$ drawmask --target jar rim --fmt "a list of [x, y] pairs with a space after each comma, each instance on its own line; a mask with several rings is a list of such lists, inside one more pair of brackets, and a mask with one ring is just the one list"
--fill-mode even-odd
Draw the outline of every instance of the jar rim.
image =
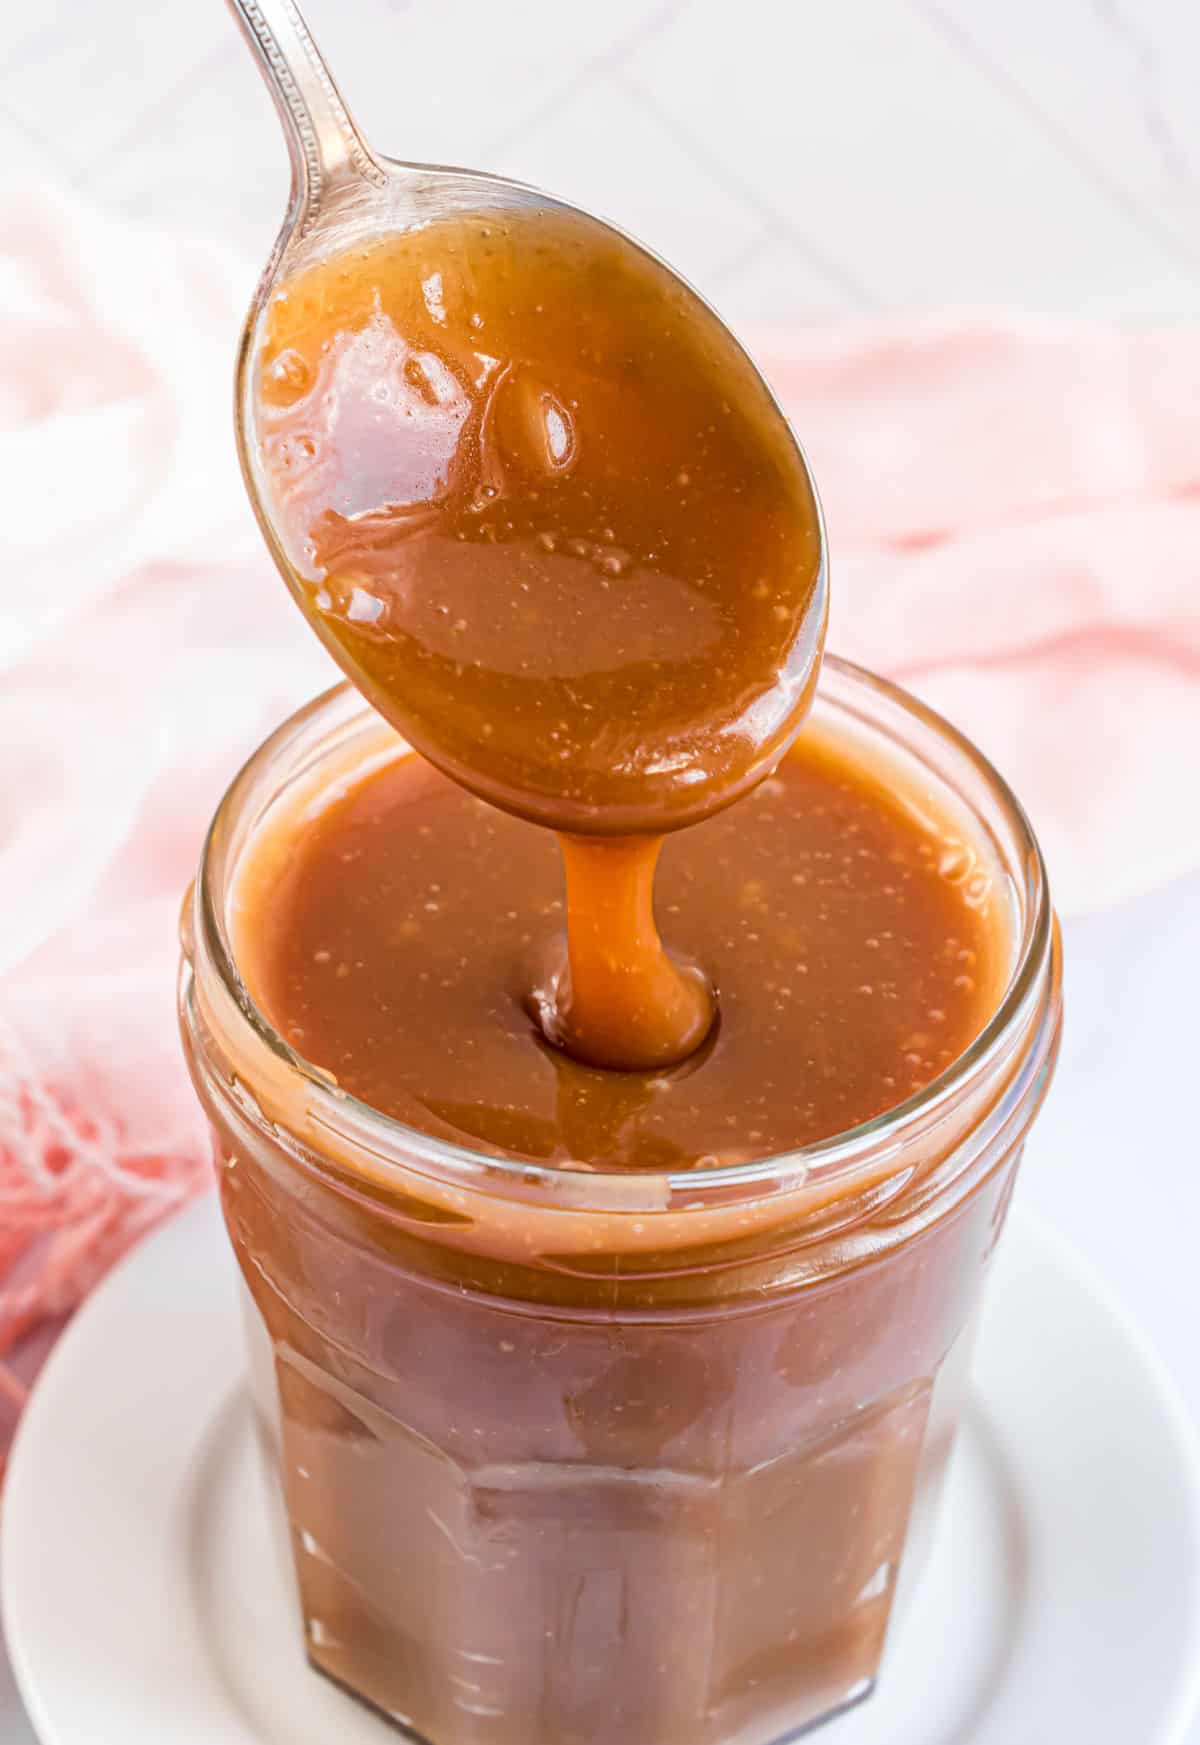
[[[296, 1052], [257, 1006], [241, 976], [217, 884], [220, 845], [264, 766], [355, 693], [347, 680], [332, 687], [289, 716], [249, 757], [224, 793], [206, 835], [194, 887], [190, 925], [198, 965], [210, 964], [245, 1039], [268, 1051], [276, 1063], [301, 1080], [317, 1125], [369, 1150], [374, 1170], [393, 1162], [398, 1174], [423, 1173], [457, 1186], [486, 1180], [488, 1191], [559, 1200], [565, 1193], [574, 1209], [622, 1209], [705, 1195], [746, 1197], [819, 1181], [851, 1191], [859, 1165], [873, 1164], [938, 1124], [1008, 1056], [1013, 1039], [1034, 1030], [1035, 1072], [1051, 1051], [1058, 1005], [1057, 933], [1042, 853], [1024, 810], [1001, 774], [968, 737], [905, 689], [844, 659], [826, 654], [818, 690], [871, 725], [870, 715], [852, 708], [854, 701], [898, 716], [917, 728], [979, 780], [1011, 837], [1015, 852], [1000, 857], [1018, 890], [1020, 917], [1008, 982], [991, 1015], [968, 1047], [923, 1088], [880, 1114], [841, 1133], [753, 1160], [653, 1173], [506, 1157], [426, 1133], [361, 1101]], [[965, 801], [983, 837], [996, 837], [977, 805]], [[363, 699], [353, 721], [369, 713]], [[925, 768], [931, 761], [905, 746]]]

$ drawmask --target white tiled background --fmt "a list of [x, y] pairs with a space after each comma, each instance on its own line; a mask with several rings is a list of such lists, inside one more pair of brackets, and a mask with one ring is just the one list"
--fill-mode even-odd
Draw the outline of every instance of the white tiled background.
[[[369, 138], [391, 156], [492, 167], [548, 187], [618, 218], [696, 280], [730, 317], [745, 324], [926, 305], [1005, 305], [1046, 312], [1180, 317], [1200, 313], [1200, 9], [1195, 0], [600, 0], [308, 0], [309, 17]], [[286, 174], [273, 110], [220, 0], [29, 0], [4, 11], [0, 122], [77, 184], [129, 213], [191, 218], [263, 254], [282, 210]]]
[[[539, 0], [308, 0], [307, 12], [370, 139], [393, 156], [501, 169], [596, 206], [675, 261], [735, 322], [756, 325], [898, 309], [969, 306], [1130, 319], [1200, 316], [1200, 0]], [[1067, 927], [1068, 1019], [1060, 1076], [1032, 1144], [1021, 1193], [1075, 1238], [1142, 1318], [1200, 1415], [1195, 1240], [1200, 1224], [1200, 1172], [1190, 1088], [1195, 1078], [1194, 968], [1200, 957], [1200, 877]], [[118, 210], [210, 227], [261, 261], [283, 210], [287, 174], [273, 110], [221, 0], [12, 0], [0, 9], [0, 164], [39, 159]], [[0, 1742], [23, 1745], [31, 1738], [0, 1665]]]

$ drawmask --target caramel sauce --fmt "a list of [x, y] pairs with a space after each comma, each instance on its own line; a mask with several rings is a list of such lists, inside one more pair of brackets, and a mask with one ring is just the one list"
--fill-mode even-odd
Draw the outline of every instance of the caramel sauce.
[[[874, 772], [810, 728], [769, 779], [741, 804], [665, 841], [658, 878], [660, 910], [681, 950], [708, 969], [720, 993], [720, 1022], [702, 1049], [671, 1071], [614, 1071], [597, 1068], [579, 1048], [548, 1047], [529, 1010], [529, 990], [563, 969], [564, 898], [578, 879], [595, 881], [580, 910], [605, 917], [618, 904], [628, 932], [652, 927], [647, 874], [623, 841], [568, 841], [567, 884], [550, 834], [481, 802], [410, 755], [355, 783], [272, 858], [272, 879], [252, 894], [238, 954], [255, 1000], [290, 1043], [356, 1097], [414, 1127], [474, 1148], [583, 1168], [678, 1169], [750, 1161], [840, 1133], [902, 1101], [941, 1072], [974, 1038], [1007, 972], [1010, 947], [988, 875], [930, 814], [927, 796], [908, 795], [890, 772]], [[592, 1017], [607, 1053], [620, 1056], [641, 1015], [609, 957], [604, 925], [582, 946], [599, 957], [578, 980], [572, 935], [571, 987], [601, 985], [609, 1002]], [[574, 1015], [574, 994], [548, 1002], [558, 1021]]]
[[[715, 1006], [700, 974], [664, 950], [650, 908], [661, 833], [710, 814], [750, 790], [775, 764], [798, 730], [812, 690], [823, 629], [820, 522], [802, 459], [758, 374], [715, 318], [650, 257], [583, 218], [539, 212], [442, 220], [317, 264], [278, 292], [269, 307], [259, 382], [261, 461], [269, 504], [295, 596], [324, 640], [375, 706], [433, 763], [487, 801], [568, 834], [569, 970], [541, 987], [546, 1033], [583, 1059], [616, 1067], [655, 1067], [687, 1056], [708, 1031]], [[588, 848], [586, 835], [627, 838], [622, 847]]]
[[[791, 1737], [871, 1689], [911, 1517], [924, 1516], [949, 1452], [979, 1282], [1009, 1195], [1021, 1137], [1012, 1133], [935, 1217], [936, 1178], [983, 1104], [962, 1105], [913, 1148], [882, 1147], [872, 1175], [809, 1181], [804, 1158], [780, 1196], [694, 1175], [665, 1189], [659, 1174], [749, 1163], [849, 1131], [923, 1090], [971, 1044], [998, 1003], [1013, 947], [984, 843], [964, 844], [913, 763], [872, 767], [852, 728], [804, 727], [825, 628], [820, 522], [803, 463], [759, 378], [716, 321], [649, 258], [584, 220], [544, 213], [441, 221], [312, 266], [270, 303], [258, 387], [264, 508], [293, 593], [344, 669], [415, 750], [332, 777], [318, 802], [294, 768], [239, 884], [235, 955], [251, 997], [279, 1033], [338, 1090], [417, 1130], [518, 1164], [425, 1170], [410, 1132], [347, 1159], [305, 1094], [247, 1116], [236, 1071], [196, 1075], [215, 1112], [224, 1211], [259, 1318], [260, 1401], [286, 1490], [310, 1659], [412, 1734], [451, 1745], [709, 1745]], [[574, 1211], [525, 1164], [628, 1175]]]

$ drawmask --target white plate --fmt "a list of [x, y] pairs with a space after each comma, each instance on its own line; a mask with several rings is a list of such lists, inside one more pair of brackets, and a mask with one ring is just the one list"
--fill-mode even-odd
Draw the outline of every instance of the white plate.
[[[192, 1208], [131, 1256], [78, 1317], [49, 1363], [24, 1419], [8, 1478], [1, 1538], [3, 1608], [18, 1682], [44, 1745], [390, 1745], [398, 1735], [306, 1667], [280, 1516], [260, 1469], [243, 1380], [240, 1318], [215, 1205], [211, 1199]], [[1200, 1696], [1200, 1458], [1194, 1434], [1158, 1361], [1080, 1260], [1044, 1227], [1016, 1214], [1000, 1251], [977, 1355], [976, 1381], [929, 1570], [892, 1642], [876, 1696], [820, 1736], [842, 1745], [1180, 1745]]]

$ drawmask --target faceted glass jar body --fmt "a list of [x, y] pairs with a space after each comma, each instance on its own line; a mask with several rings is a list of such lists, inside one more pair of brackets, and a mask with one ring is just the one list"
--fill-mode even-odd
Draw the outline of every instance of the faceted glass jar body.
[[890, 688], [831, 660], [815, 707], [826, 726], [869, 755], [918, 771], [1010, 903], [1012, 976], [998, 1012], [966, 1055], [915, 1099], [849, 1135], [762, 1163], [650, 1177], [514, 1165], [438, 1142], [366, 1110], [296, 1058], [254, 1009], [239, 979], [233, 942], [239, 871], [281, 807], [300, 819], [332, 784], [403, 751], [351, 694], [336, 691], [285, 725], [239, 777], [215, 819], [186, 929], [180, 1008], [189, 1063], [212, 1125], [225, 1219], [248, 1292], [258, 1404], [285, 1495], [309, 1656], [320, 1669], [433, 1745], [773, 1745], [862, 1698], [874, 1685], [899, 1575], [919, 1563], [960, 1408], [976, 1309], [1030, 1122], [1052, 1068], [1060, 1024], [1059, 952], [1039, 855], [1021, 813], [994, 773], [945, 724]]

